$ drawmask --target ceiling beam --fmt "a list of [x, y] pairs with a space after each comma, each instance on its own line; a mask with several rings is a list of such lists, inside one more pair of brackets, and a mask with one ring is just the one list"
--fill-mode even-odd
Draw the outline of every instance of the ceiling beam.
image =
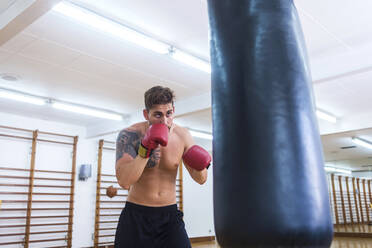
[[328, 82], [342, 78], [350, 77], [355, 75], [372, 71], [372, 52], [372, 47], [364, 47], [360, 49], [355, 49], [350, 52], [341, 53], [334, 55], [310, 60], [313, 82], [315, 84]]
[[[96, 124], [97, 125], [87, 127], [87, 138], [92, 138], [106, 135], [118, 132], [118, 131], [135, 123], [141, 122], [145, 120], [143, 116], [143, 108], [141, 108], [134, 112], [133, 112], [122, 121], [120, 122], [104, 122]], [[196, 112], [210, 108], [211, 104], [211, 97], [210, 92], [175, 102], [175, 117], [176, 119], [183, 116], [192, 114], [192, 113]]]
[[46, 13], [56, 4], [62, 0], [29, 0], [23, 1], [19, 0], [15, 2], [1, 14], [0, 21], [0, 46], [4, 44], [11, 39], [21, 32], [35, 21], [40, 17]]
[[94, 125], [91, 125], [86, 128], [86, 138], [95, 138], [113, 134], [117, 133], [121, 130], [129, 126], [134, 123], [129, 123], [129, 117], [124, 117], [122, 121], [103, 121], [98, 123]]

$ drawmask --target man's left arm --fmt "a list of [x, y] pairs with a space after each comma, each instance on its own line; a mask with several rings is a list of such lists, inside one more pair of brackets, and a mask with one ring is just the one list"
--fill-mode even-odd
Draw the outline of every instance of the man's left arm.
[[201, 147], [196, 145], [189, 131], [185, 128], [185, 138], [184, 136], [185, 144], [185, 151], [182, 158], [185, 165], [189, 173], [193, 180], [200, 184], [204, 184], [207, 179], [207, 169], [209, 166], [211, 161], [211, 157], [207, 151]]

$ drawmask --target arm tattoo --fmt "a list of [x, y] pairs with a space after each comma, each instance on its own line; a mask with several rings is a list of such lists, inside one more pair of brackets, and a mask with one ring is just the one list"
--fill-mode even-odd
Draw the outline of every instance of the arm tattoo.
[[156, 166], [159, 162], [160, 161], [160, 157], [161, 151], [160, 153], [160, 148], [155, 148], [157, 149], [154, 149], [147, 163], [146, 167], [148, 168], [152, 168]]
[[134, 158], [137, 156], [139, 146], [141, 139], [141, 138], [138, 132], [124, 129], [119, 134], [117, 138], [116, 147], [116, 161], [117, 161], [125, 154], [127, 154]]

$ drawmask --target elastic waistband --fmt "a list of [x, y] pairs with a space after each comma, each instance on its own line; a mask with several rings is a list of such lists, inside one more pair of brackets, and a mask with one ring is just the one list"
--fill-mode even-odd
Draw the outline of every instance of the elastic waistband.
[[130, 202], [127, 201], [125, 205], [125, 209], [136, 211], [148, 214], [156, 214], [160, 213], [173, 212], [177, 210], [177, 204], [170, 205], [166, 206], [158, 207], [154, 207], [141, 205]]

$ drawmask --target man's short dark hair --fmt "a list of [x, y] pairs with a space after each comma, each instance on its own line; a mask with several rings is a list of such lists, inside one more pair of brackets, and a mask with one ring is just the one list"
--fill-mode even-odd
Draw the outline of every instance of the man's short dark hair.
[[154, 86], [145, 92], [144, 96], [145, 100], [145, 106], [147, 110], [149, 110], [155, 105], [172, 103], [173, 106], [174, 102], [175, 96], [171, 89], [167, 87], [158, 86]]

